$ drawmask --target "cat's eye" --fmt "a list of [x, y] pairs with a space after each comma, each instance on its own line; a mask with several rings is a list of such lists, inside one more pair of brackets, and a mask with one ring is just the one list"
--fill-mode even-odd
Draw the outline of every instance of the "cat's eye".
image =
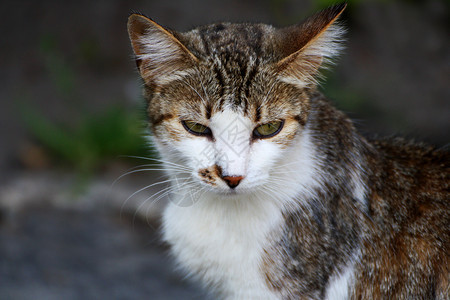
[[212, 134], [211, 130], [208, 127], [196, 122], [192, 121], [183, 121], [181, 122], [184, 127], [189, 133], [200, 136], [207, 136]]
[[259, 126], [254, 129], [253, 134], [255, 138], [268, 138], [274, 136], [280, 132], [283, 127], [284, 123], [283, 121], [273, 121], [275, 122], [270, 122]]

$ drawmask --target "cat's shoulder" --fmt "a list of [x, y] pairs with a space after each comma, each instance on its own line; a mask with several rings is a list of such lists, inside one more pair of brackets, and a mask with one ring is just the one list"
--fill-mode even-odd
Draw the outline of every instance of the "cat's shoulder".
[[388, 158], [395, 158], [403, 160], [412, 160], [418, 162], [442, 162], [446, 167], [450, 167], [450, 148], [448, 147], [437, 148], [422, 142], [419, 143], [412, 140], [396, 137], [388, 137], [390, 138], [375, 139], [369, 140], [372, 145]]
[[[442, 181], [442, 187], [447, 187], [447, 193], [450, 183], [450, 152], [448, 147], [438, 148], [423, 143], [419, 143], [401, 138], [387, 138], [370, 141], [376, 152], [379, 163], [377, 168], [382, 170], [386, 173], [396, 172], [390, 176], [401, 179], [405, 177], [415, 181], [410, 183], [417, 186], [428, 182], [437, 181]], [[430, 187], [432, 190], [436, 188]]]
[[[441, 223], [443, 218], [450, 223], [450, 210], [448, 209], [450, 185], [450, 151], [445, 148], [438, 148], [422, 143], [417, 143], [399, 138], [389, 138], [371, 141], [371, 145], [375, 148], [375, 155], [369, 159], [373, 171], [371, 182], [372, 206], [387, 204], [395, 218], [408, 220], [409, 227], [414, 223], [422, 223], [423, 219], [430, 224]], [[438, 220], [429, 216], [439, 216]]]

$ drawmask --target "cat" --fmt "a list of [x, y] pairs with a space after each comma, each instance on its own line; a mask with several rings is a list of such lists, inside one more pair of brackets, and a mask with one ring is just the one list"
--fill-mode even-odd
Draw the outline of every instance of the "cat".
[[222, 299], [449, 299], [449, 267], [450, 219], [449, 208], [450, 160], [448, 151], [399, 139], [368, 140], [358, 133], [347, 116], [335, 108], [317, 89], [320, 70], [340, 53], [344, 30], [336, 21], [347, 4], [339, 4], [319, 12], [298, 25], [278, 29], [269, 25], [218, 23], [197, 28], [185, 33], [169, 30], [142, 15], [134, 14], [129, 17], [128, 30], [138, 69], [144, 83], [144, 93], [148, 106], [148, 117], [153, 141], [176, 191], [163, 214], [163, 237], [182, 268]]

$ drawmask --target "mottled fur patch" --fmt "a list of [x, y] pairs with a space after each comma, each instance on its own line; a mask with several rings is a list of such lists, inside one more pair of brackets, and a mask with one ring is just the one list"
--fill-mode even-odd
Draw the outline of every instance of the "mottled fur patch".
[[[171, 246], [171, 250], [183, 268], [226, 299], [449, 299], [450, 195], [450, 154], [446, 151], [397, 139], [368, 141], [358, 133], [347, 116], [335, 108], [316, 90], [319, 71], [340, 51], [343, 31], [336, 21], [346, 4], [323, 10], [299, 25], [278, 29], [269, 25], [220, 23], [200, 27], [184, 33], [168, 30], [143, 16], [131, 15], [128, 28], [138, 67], [143, 80], [151, 131], [176, 193], [174, 202], [169, 204], [163, 215], [164, 238]], [[280, 121], [284, 127], [274, 135], [259, 136], [254, 132], [259, 126]], [[198, 128], [207, 128], [209, 134], [193, 133], [183, 125], [187, 121], [197, 123]], [[226, 178], [239, 178], [239, 185], [227, 183]], [[191, 206], [179, 207], [188, 195]]]

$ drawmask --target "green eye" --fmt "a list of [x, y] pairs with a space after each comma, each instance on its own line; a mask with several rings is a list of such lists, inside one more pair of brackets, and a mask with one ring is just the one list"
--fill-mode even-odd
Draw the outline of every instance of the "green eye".
[[268, 123], [259, 126], [254, 129], [253, 133], [254, 137], [259, 138], [268, 138], [273, 136], [279, 133], [281, 130], [283, 126], [284, 122], [282, 121], [276, 121]]
[[193, 121], [182, 121], [181, 123], [188, 132], [192, 134], [202, 136], [211, 135], [211, 130], [207, 127], [201, 124], [197, 123]]

